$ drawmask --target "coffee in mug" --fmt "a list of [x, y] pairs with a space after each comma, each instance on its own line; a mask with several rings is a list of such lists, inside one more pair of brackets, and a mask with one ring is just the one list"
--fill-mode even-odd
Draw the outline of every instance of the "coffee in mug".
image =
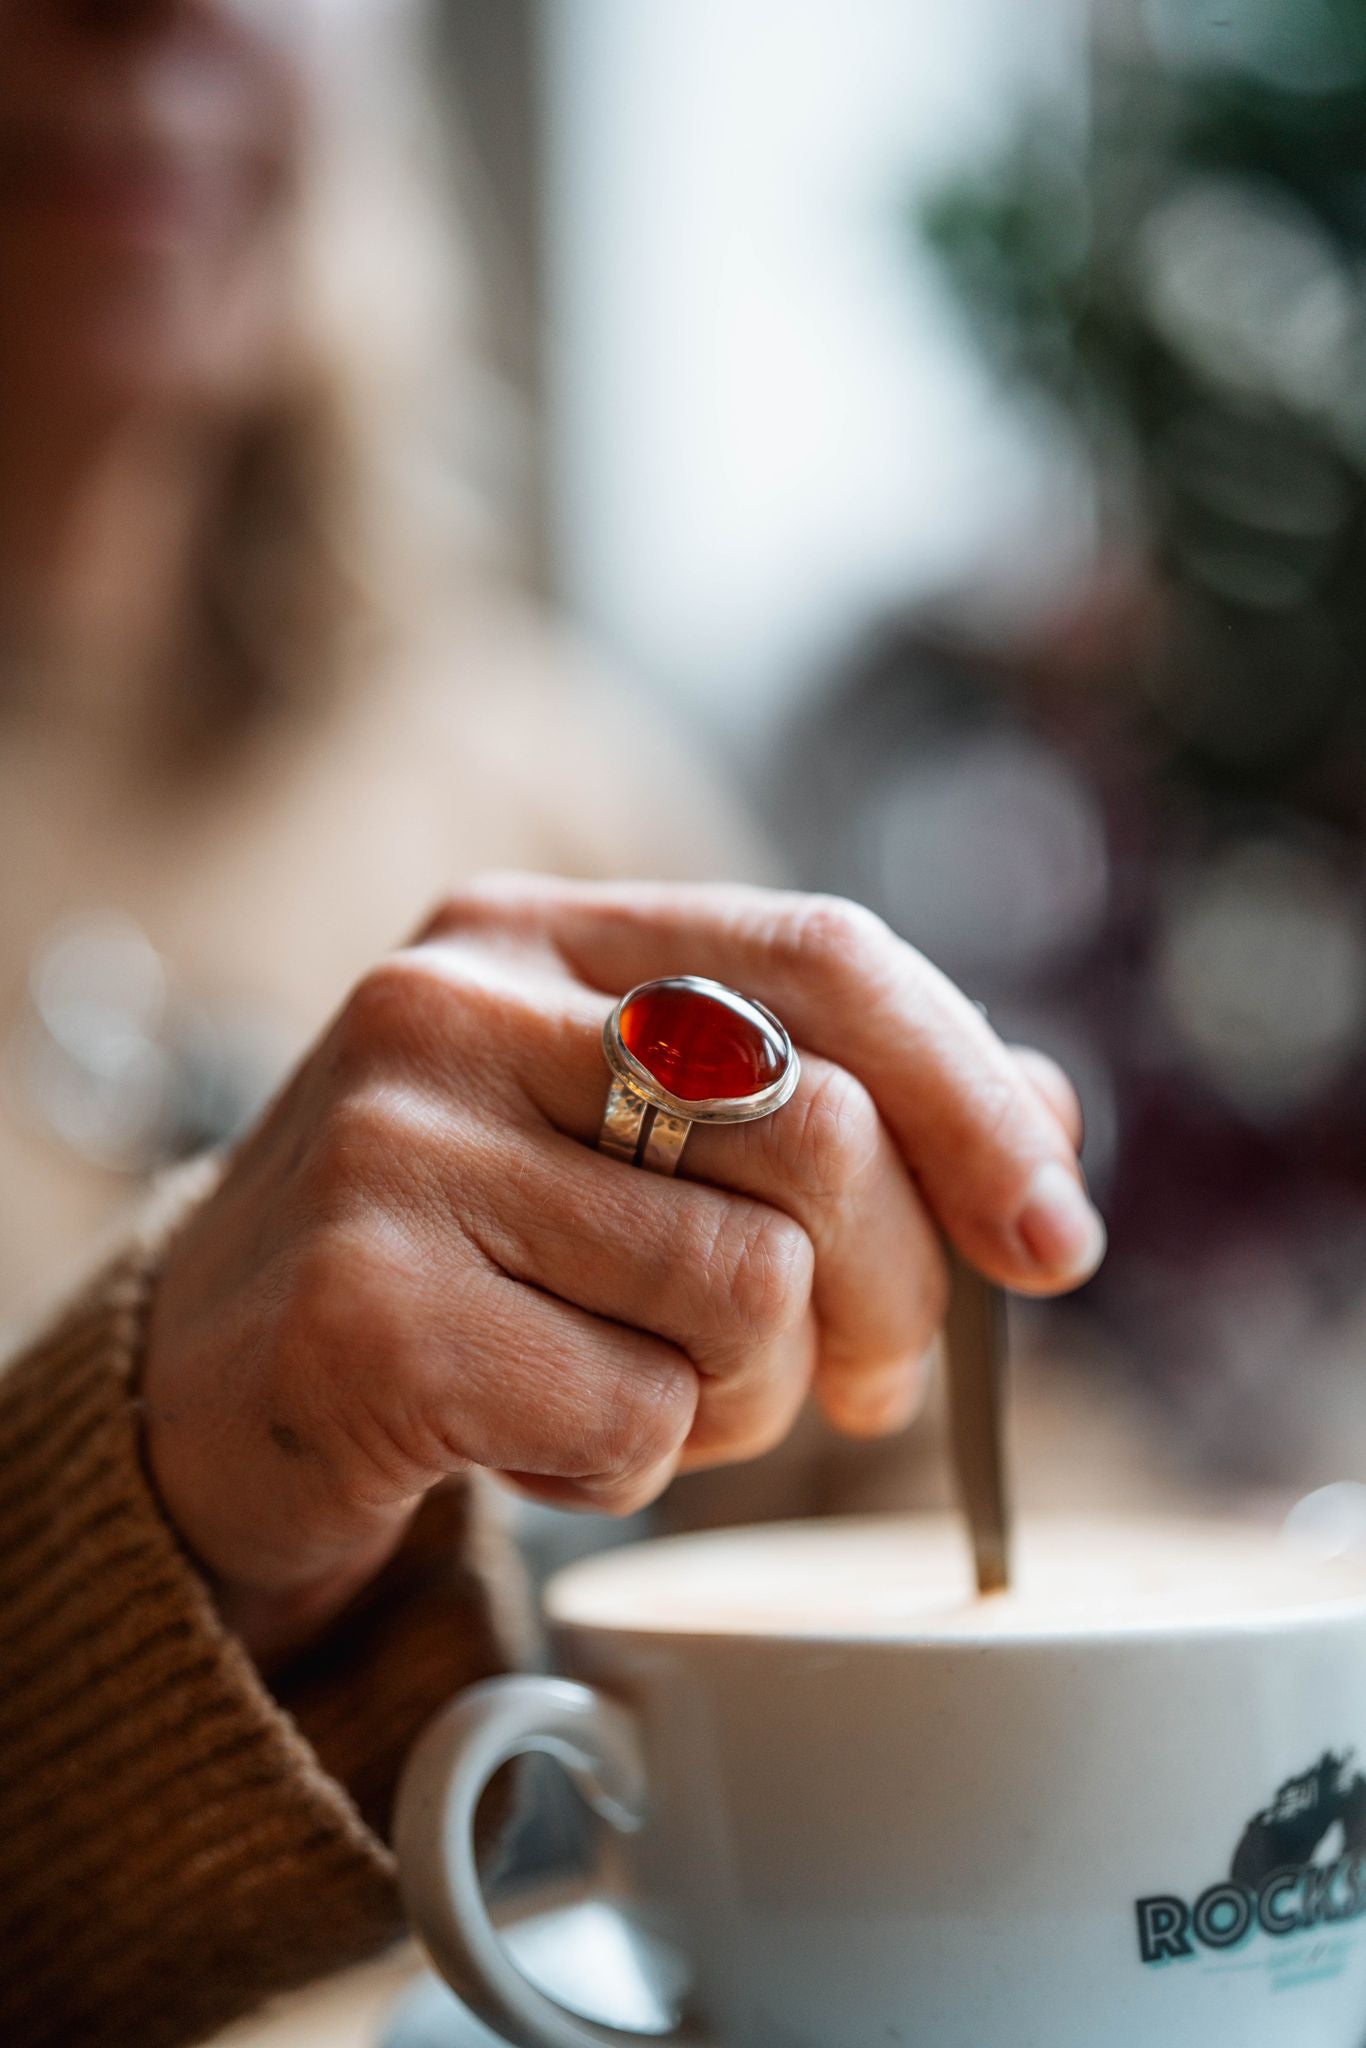
[[620, 1837], [628, 1884], [619, 1908], [686, 1985], [672, 2039], [724, 2048], [1155, 2048], [1360, 2048], [1366, 2029], [1366, 1775], [1355, 1760], [1366, 1738], [1366, 1566], [1299, 1555], [1272, 1532], [1229, 1525], [1040, 1521], [1021, 1530], [1014, 1588], [979, 1599], [956, 1524], [890, 1518], [765, 1527], [645, 1543], [573, 1566], [550, 1583], [546, 1607], [567, 1679], [497, 1679], [455, 1700], [414, 1751], [401, 1796], [396, 1840], [408, 1909], [440, 1968], [471, 2005], [510, 2040], [563, 2048], [647, 2040], [568, 2011], [522, 1975], [489, 1919], [473, 1862], [472, 1818], [480, 1793], [502, 1761], [532, 1748], [558, 1756]]

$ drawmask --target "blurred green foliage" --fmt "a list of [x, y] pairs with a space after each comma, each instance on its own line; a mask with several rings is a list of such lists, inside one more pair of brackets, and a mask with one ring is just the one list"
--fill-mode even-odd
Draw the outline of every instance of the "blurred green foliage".
[[942, 189], [917, 217], [985, 351], [1003, 377], [1050, 404], [1095, 457], [1110, 534], [1144, 549], [1174, 614], [1148, 695], [1172, 724], [1187, 771], [1283, 800], [1356, 832], [1366, 820], [1366, 0], [1162, 0], [1137, 12], [1123, 33], [1097, 36], [1088, 123], [1048, 106], [1031, 109], [998, 157]]

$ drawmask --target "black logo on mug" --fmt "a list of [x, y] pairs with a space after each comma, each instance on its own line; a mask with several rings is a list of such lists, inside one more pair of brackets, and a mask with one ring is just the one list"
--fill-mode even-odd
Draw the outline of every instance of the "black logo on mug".
[[1256, 1934], [1277, 1938], [1366, 1916], [1366, 1776], [1349, 1774], [1353, 1753], [1326, 1753], [1309, 1771], [1282, 1784], [1270, 1805], [1249, 1822], [1233, 1855], [1228, 1877], [1211, 1885], [1191, 1902], [1173, 1894], [1152, 1896], [1136, 1901], [1140, 1954], [1145, 1965], [1188, 1959], [1201, 1951], [1230, 1950]]

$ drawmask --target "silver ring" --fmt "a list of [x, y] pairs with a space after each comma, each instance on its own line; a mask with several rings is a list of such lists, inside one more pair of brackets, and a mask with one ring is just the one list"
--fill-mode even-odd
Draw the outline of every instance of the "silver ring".
[[[613, 1157], [665, 1174], [676, 1174], [693, 1124], [736, 1124], [769, 1116], [791, 1099], [800, 1078], [799, 1058], [784, 1025], [767, 1007], [719, 982], [700, 976], [675, 976], [640, 984], [620, 999], [603, 1026], [603, 1050], [612, 1077], [597, 1148]], [[720, 1084], [733, 1092], [701, 1093]]]

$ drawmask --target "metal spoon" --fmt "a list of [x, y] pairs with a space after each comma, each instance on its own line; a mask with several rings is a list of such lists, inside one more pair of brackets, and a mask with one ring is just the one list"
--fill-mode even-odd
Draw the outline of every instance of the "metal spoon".
[[986, 1594], [1007, 1590], [1011, 1580], [1011, 1516], [1006, 1467], [1006, 1322], [1004, 1293], [951, 1252], [951, 1296], [944, 1330], [953, 1456], [960, 1505], [968, 1523], [979, 1593]]

